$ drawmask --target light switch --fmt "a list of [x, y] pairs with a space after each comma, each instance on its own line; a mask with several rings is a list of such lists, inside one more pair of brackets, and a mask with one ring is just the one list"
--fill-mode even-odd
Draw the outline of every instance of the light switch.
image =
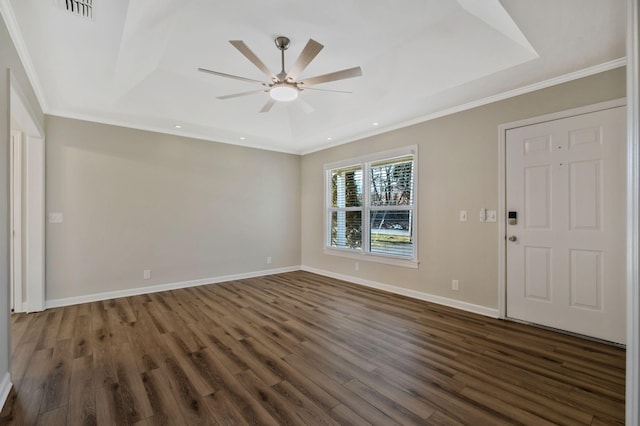
[[50, 212], [48, 215], [48, 222], [53, 224], [54, 223], [62, 223], [63, 221], [63, 213], [55, 212]]
[[467, 222], [468, 220], [468, 214], [467, 210], [463, 210], [459, 211], [459, 221], [462, 222]]
[[482, 224], [483, 223], [487, 221], [487, 209], [485, 208], [481, 208], [479, 212], [479, 220]]
[[497, 220], [497, 214], [495, 210], [487, 210], [487, 214], [486, 219], [487, 222], [496, 222]]

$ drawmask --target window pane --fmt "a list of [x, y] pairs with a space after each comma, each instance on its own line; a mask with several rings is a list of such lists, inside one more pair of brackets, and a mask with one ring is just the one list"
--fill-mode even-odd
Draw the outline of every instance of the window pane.
[[362, 245], [362, 211], [335, 211], [331, 213], [331, 246], [335, 247], [359, 249]]
[[362, 205], [362, 193], [363, 179], [362, 168], [358, 166], [350, 168], [331, 170], [331, 187], [332, 207], [358, 207]]
[[401, 205], [413, 205], [413, 161], [412, 157], [405, 157], [371, 165], [371, 179], [370, 186], [372, 206]]
[[371, 211], [370, 218], [371, 231], [370, 234], [370, 252], [405, 257], [412, 257], [413, 253], [412, 211], [408, 210], [377, 210]]

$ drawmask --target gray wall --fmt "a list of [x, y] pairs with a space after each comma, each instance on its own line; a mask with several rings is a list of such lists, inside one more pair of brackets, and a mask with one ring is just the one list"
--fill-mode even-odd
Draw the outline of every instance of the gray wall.
[[10, 347], [9, 296], [9, 260], [8, 251], [9, 243], [8, 239], [9, 217], [8, 211], [9, 199], [8, 187], [9, 165], [10, 104], [10, 80], [9, 75], [11, 74], [20, 91], [26, 97], [25, 101], [29, 104], [33, 112], [37, 115], [36, 120], [43, 122], [44, 118], [26, 74], [6, 28], [4, 21], [0, 18], [0, 381], [3, 380], [9, 370]]
[[[500, 124], [625, 96], [625, 69], [621, 68], [495, 103], [304, 156], [302, 162], [302, 264], [306, 266], [425, 293], [454, 299], [490, 308], [498, 308], [498, 229], [496, 223], [479, 223], [478, 216], [480, 208], [498, 209], [498, 128]], [[355, 260], [323, 254], [323, 195], [324, 191], [323, 164], [412, 144], [419, 145], [418, 225], [419, 229], [419, 269], [413, 269], [361, 261], [357, 272], [354, 267]], [[458, 219], [458, 210], [469, 210], [469, 222], [461, 223]], [[460, 292], [451, 291], [451, 279], [460, 279]]]
[[[47, 224], [46, 243], [46, 300], [61, 299], [105, 292], [254, 272], [275, 268], [294, 267], [300, 264], [300, 156], [292, 155], [57, 117], [46, 116], [46, 211], [63, 213], [63, 224]], [[144, 269], [151, 269], [151, 279], [143, 280]], [[272, 257], [272, 263], [267, 265], [267, 257]]]

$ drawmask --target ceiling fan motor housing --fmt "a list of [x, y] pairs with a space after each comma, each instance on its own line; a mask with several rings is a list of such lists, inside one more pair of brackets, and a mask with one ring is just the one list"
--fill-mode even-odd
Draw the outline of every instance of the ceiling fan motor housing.
[[279, 50], [287, 50], [290, 44], [290, 39], [284, 36], [279, 36], [274, 39], [276, 45]]

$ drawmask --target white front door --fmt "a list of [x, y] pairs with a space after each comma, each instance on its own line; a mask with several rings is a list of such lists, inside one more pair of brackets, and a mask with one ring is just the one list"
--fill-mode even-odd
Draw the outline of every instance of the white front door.
[[619, 107], [508, 130], [506, 136], [506, 195], [507, 317], [619, 343], [625, 343], [626, 301], [625, 245], [626, 107]]

